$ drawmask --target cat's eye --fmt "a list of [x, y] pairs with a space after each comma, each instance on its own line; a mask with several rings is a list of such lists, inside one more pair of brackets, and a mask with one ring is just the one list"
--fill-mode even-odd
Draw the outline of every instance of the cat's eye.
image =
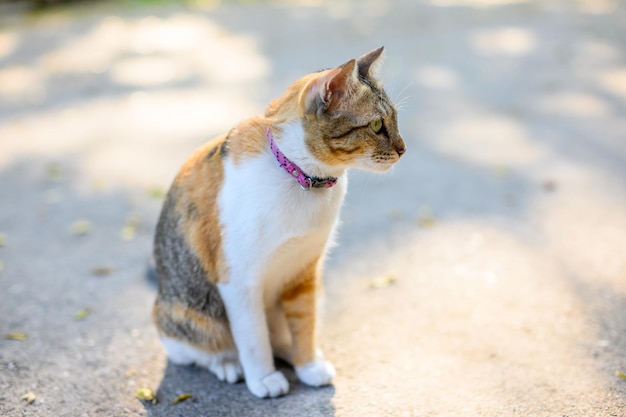
[[375, 133], [379, 133], [382, 128], [383, 124], [383, 123], [382, 119], [379, 119], [375, 120], [370, 123], [370, 127]]

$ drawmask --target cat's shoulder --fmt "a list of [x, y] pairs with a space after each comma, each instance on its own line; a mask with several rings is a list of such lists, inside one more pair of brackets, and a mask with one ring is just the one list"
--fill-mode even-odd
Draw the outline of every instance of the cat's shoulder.
[[208, 141], [195, 150], [195, 151], [182, 166], [180, 173], [183, 176], [187, 176], [192, 171], [208, 167], [214, 170], [216, 165], [222, 165], [225, 159], [232, 159], [236, 164], [249, 157], [253, 157], [262, 153], [266, 150], [267, 144], [266, 134], [268, 123], [262, 116], [255, 116], [241, 122], [229, 131]]
[[266, 134], [268, 126], [267, 120], [261, 116], [255, 116], [241, 122], [229, 132], [224, 141], [227, 148], [228, 157], [231, 158], [234, 164], [240, 164], [249, 158], [253, 158], [262, 154], [267, 151], [267, 138]]

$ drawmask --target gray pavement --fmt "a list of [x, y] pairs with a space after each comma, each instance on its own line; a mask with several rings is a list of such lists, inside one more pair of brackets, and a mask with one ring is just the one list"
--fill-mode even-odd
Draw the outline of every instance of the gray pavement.
[[[622, 2], [607, 0], [548, 1], [500, 0], [363, 1], [359, 2], [311, 0], [291, 3], [257, 2], [250, 4], [197, 2], [197, 6], [117, 7], [105, 4], [29, 17], [0, 4], [0, 336], [0, 416], [626, 416], [626, 382], [615, 375], [626, 370], [626, 13]], [[242, 385], [225, 385], [204, 370], [168, 365], [149, 317], [156, 288], [145, 276], [162, 193], [188, 155], [203, 141], [262, 109], [300, 75], [343, 62], [384, 44], [388, 53], [382, 75], [389, 93], [403, 104], [399, 122], [409, 151], [390, 175], [353, 172], [340, 235], [326, 268], [323, 347], [339, 373], [333, 386], [317, 390], [298, 384], [291, 369], [283, 368], [293, 385], [288, 397], [258, 401]], [[156, 406], [133, 398], [141, 386], [153, 387], [159, 400]], [[26, 340], [5, 340], [9, 333], [24, 333]], [[176, 405], [171, 402], [185, 392], [193, 397]], [[37, 398], [29, 405], [21, 398], [31, 391]]]

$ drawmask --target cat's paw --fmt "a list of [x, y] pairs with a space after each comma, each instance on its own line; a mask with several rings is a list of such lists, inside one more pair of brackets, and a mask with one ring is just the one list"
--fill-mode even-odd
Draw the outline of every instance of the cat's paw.
[[283, 374], [279, 370], [272, 373], [259, 380], [250, 380], [246, 379], [246, 383], [250, 391], [256, 396], [260, 398], [272, 397], [277, 397], [288, 393], [289, 389], [289, 383]]
[[209, 366], [209, 370], [221, 381], [225, 381], [232, 384], [237, 382], [241, 379], [243, 375], [243, 371], [241, 366], [238, 360], [231, 360], [220, 358], [222, 360], [216, 360], [212, 362]]
[[334, 366], [330, 362], [319, 358], [309, 363], [295, 368], [298, 379], [307, 385], [317, 387], [330, 384], [336, 373]]

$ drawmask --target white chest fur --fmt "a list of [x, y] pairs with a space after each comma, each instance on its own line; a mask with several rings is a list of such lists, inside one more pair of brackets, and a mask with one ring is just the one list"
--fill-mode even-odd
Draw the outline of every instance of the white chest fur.
[[[334, 188], [302, 190], [298, 183], [279, 167], [268, 146], [268, 152], [234, 165], [230, 160], [225, 163], [224, 183], [219, 198], [220, 220], [223, 232], [222, 238], [224, 253], [229, 270], [228, 280], [239, 281], [239, 285], [261, 289], [267, 302], [278, 296], [284, 282], [321, 255], [325, 251], [336, 225], [338, 215], [347, 187], [347, 176], [342, 174]], [[301, 127], [292, 125], [284, 132], [291, 136], [281, 141], [290, 152], [289, 158], [307, 171], [306, 165], [310, 165], [313, 158], [308, 155], [303, 144]]]

